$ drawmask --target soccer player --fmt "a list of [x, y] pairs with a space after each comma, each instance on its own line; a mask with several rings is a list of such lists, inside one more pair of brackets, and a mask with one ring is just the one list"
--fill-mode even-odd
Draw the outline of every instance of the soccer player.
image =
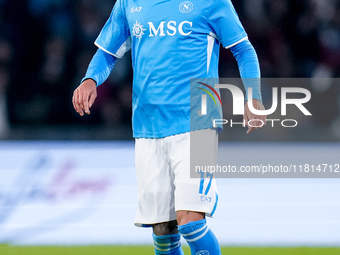
[[[218, 242], [212, 231], [208, 228], [205, 217], [213, 214], [216, 208], [217, 196], [214, 177], [208, 174], [202, 178], [190, 178], [190, 157], [201, 158], [209, 154], [208, 164], [213, 166], [216, 155], [218, 130], [212, 126], [199, 130], [190, 130], [190, 78], [199, 78], [218, 77], [219, 44], [231, 50], [237, 61], [242, 78], [261, 78], [257, 56], [235, 11], [230, 0], [220, 0], [204, 1], [200, 0], [180, 1], [171, 0], [167, 1], [117, 0], [110, 16], [95, 42], [98, 48], [79, 87], [74, 91], [73, 100], [74, 109], [81, 115], [89, 114], [96, 97], [96, 88], [106, 80], [114, 66], [115, 61], [131, 49], [133, 72], [133, 108], [132, 123], [136, 146], [136, 168], [139, 202], [135, 225], [153, 228], [155, 254], [183, 254], [180, 241], [181, 235], [188, 242], [192, 254], [201, 255], [209, 255], [221, 254]], [[260, 83], [244, 83], [246, 88], [253, 87], [253, 104], [256, 109], [262, 109]], [[193, 146], [200, 148], [200, 155], [190, 155], [190, 138], [195, 137]], [[246, 103], [244, 119], [266, 119], [262, 116], [255, 116], [250, 112]], [[257, 128], [248, 126], [248, 134]]]

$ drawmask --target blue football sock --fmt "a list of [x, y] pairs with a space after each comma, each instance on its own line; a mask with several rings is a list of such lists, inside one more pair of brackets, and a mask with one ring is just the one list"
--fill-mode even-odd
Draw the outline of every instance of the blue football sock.
[[180, 234], [183, 236], [190, 246], [191, 254], [196, 255], [221, 255], [221, 251], [217, 240], [215, 236], [211, 230], [210, 230], [206, 224], [206, 220], [204, 219], [199, 221], [191, 222], [179, 227]]
[[154, 234], [153, 233], [155, 255], [163, 255], [167, 254], [172, 255], [184, 255], [184, 254], [181, 247], [181, 243], [180, 240], [181, 236], [178, 232], [178, 234], [166, 235], [158, 236]]

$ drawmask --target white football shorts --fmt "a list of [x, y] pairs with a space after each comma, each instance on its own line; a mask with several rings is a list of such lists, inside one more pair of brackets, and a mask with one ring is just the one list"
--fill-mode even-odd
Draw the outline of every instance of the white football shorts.
[[[135, 221], [136, 226], [148, 227], [152, 224], [176, 220], [176, 211], [183, 210], [187, 211], [204, 212], [208, 216], [212, 216], [216, 208], [217, 202], [217, 193], [215, 179], [212, 174], [200, 172], [195, 172], [195, 165], [200, 166], [204, 165], [211, 166], [216, 164], [218, 141], [217, 129], [206, 129], [176, 135], [163, 138], [150, 139], [146, 138], [137, 138], [135, 144], [136, 175], [137, 177], [139, 203]], [[190, 166], [192, 170], [190, 175]]]

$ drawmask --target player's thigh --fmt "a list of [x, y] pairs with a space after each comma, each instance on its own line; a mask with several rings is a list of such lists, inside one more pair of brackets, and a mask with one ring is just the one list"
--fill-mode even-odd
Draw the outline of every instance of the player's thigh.
[[135, 225], [151, 225], [157, 223], [169, 221], [176, 219], [174, 205], [174, 187], [172, 177], [169, 172], [169, 161], [166, 148], [162, 139], [136, 139], [135, 150], [136, 175], [138, 190], [138, 209], [135, 221]]
[[175, 176], [175, 205], [176, 211], [187, 211], [202, 212], [208, 215], [212, 215], [215, 211], [217, 200], [217, 193], [215, 180], [213, 174], [201, 171], [206, 166], [212, 166], [216, 165], [218, 141], [218, 137], [216, 129], [206, 129], [183, 134], [183, 137], [178, 136], [174, 141], [171, 153], [171, 163]]

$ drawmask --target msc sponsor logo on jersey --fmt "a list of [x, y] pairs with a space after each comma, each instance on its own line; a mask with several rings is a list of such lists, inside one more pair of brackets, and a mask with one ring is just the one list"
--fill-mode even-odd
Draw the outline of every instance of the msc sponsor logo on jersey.
[[147, 30], [143, 28], [143, 24], [142, 26], [137, 20], [136, 23], [133, 24], [132, 31], [133, 36], [135, 36], [137, 38], [141, 39], [144, 34], [144, 31]]
[[[155, 25], [153, 22], [148, 22], [149, 29], [148, 30], [148, 35], [150, 37], [163, 36], [173, 36], [177, 34], [178, 33], [182, 35], [183, 36], [187, 36], [191, 34], [192, 32], [191, 27], [192, 29], [192, 22], [188, 21], [183, 21], [179, 23], [175, 21], [170, 21], [166, 23], [166, 21], [161, 21], [160, 23]], [[141, 39], [144, 34], [143, 30], [144, 31], [147, 30], [142, 27], [144, 26], [137, 22], [133, 24], [132, 31], [133, 35], [137, 38]]]
[[180, 12], [184, 13], [188, 13], [192, 11], [193, 9], [193, 4], [189, 1], [186, 1], [182, 2], [179, 6], [179, 8]]

